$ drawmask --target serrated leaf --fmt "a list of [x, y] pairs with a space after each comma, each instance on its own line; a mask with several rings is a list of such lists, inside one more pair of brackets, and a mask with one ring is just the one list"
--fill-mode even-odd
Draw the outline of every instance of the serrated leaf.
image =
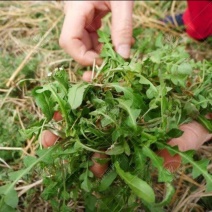
[[[210, 161], [211, 160], [205, 159], [203, 159], [199, 161], [194, 162], [200, 167], [202, 168], [200, 169], [206, 170], [207, 170], [207, 167]], [[192, 170], [192, 176], [194, 179], [201, 175], [203, 173], [201, 173], [199, 168], [198, 168], [194, 166]]]
[[118, 174], [125, 182], [137, 196], [143, 200], [148, 203], [154, 203], [155, 201], [155, 195], [153, 189], [144, 181], [136, 176], [133, 175], [128, 172], [124, 172], [120, 167], [118, 162], [115, 162], [115, 167]]
[[104, 175], [100, 183], [99, 187], [99, 191], [104, 191], [109, 188], [109, 187], [113, 182], [117, 176], [117, 173], [114, 171], [110, 171], [110, 172]]
[[152, 62], [159, 64], [161, 60], [163, 52], [159, 50], [156, 50], [150, 53], [150, 58]]
[[191, 164], [193, 168], [194, 169], [195, 169], [194, 173], [196, 176], [200, 174], [203, 175], [206, 181], [206, 191], [212, 191], [212, 175], [208, 173], [208, 172], [204, 165], [205, 165], [206, 162], [202, 164], [202, 165], [195, 161], [193, 159], [190, 155], [191, 154], [187, 154], [187, 152], [182, 152], [178, 151], [167, 145], [166, 148], [171, 151], [176, 152], [174, 153], [179, 154], [184, 161]]
[[68, 102], [73, 110], [77, 108], [82, 104], [83, 98], [85, 94], [86, 90], [90, 85], [91, 84], [79, 83], [81, 84], [77, 84], [73, 85], [70, 89], [69, 87], [68, 96]]
[[99, 37], [98, 41], [104, 43], [109, 43], [110, 41], [110, 35], [107, 33], [101, 30], [97, 30], [99, 31], [97, 32]]

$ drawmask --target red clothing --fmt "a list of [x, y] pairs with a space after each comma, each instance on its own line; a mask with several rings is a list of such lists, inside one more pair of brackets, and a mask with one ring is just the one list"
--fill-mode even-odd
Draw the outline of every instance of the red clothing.
[[212, 36], [212, 0], [201, 0], [197, 1], [191, 0], [187, 0], [188, 7], [183, 16], [183, 18], [186, 28], [187, 33], [192, 37], [199, 40], [202, 39], [204, 39], [210, 36]]

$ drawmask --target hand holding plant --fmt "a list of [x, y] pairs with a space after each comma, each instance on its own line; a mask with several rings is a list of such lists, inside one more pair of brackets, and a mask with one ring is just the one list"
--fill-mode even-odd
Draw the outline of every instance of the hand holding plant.
[[133, 1], [69, 1], [65, 2], [65, 14], [66, 14], [60, 37], [60, 43], [61, 47], [77, 61], [83, 65], [92, 65], [96, 57], [96, 63], [100, 64], [102, 60], [98, 57], [101, 50], [101, 45], [98, 40], [98, 36], [97, 31], [101, 26], [101, 20], [107, 13], [112, 12], [112, 25], [111, 32], [113, 44], [116, 50], [119, 54], [125, 58], [128, 58], [130, 55], [130, 49], [132, 41], [132, 19]]
[[[181, 47], [173, 48], [162, 43], [162, 37], [158, 38], [154, 51], [148, 53], [144, 56], [135, 56], [127, 62], [113, 51], [110, 37], [107, 33], [100, 31], [99, 34], [103, 47], [101, 55], [104, 59], [102, 65], [93, 67], [92, 73], [86, 71], [82, 78], [88, 82], [81, 81], [76, 83], [70, 83], [66, 70], [56, 70], [44, 85], [35, 89], [33, 95], [37, 104], [41, 109], [45, 116], [40, 122], [26, 132], [27, 136], [38, 135], [44, 130], [42, 142], [46, 147], [53, 146], [38, 152], [40, 164], [48, 173], [44, 181], [46, 188], [42, 195], [44, 199], [51, 200], [55, 210], [66, 209], [66, 205], [70, 198], [74, 201], [83, 198], [86, 210], [88, 207], [92, 211], [96, 207], [102, 210], [109, 204], [112, 210], [124, 208], [129, 209], [137, 209], [142, 203], [142, 207], [154, 211], [162, 210], [163, 206], [169, 204], [174, 192], [173, 181], [174, 177], [172, 173], [173, 169], [179, 168], [179, 161], [190, 166], [190, 171], [194, 179], [202, 174], [207, 192], [212, 190], [212, 178], [207, 169], [208, 159], [195, 160], [193, 156], [194, 152], [183, 150], [196, 149], [211, 137], [212, 125], [211, 120], [205, 117], [211, 110], [212, 101], [211, 90], [211, 65], [206, 61], [197, 63], [191, 60]], [[155, 193], [152, 178], [152, 173], [157, 173], [157, 181], [165, 184], [166, 192], [162, 201], [158, 199]], [[120, 202], [120, 195], [123, 195], [122, 202]], [[89, 204], [92, 198], [93, 204]]]

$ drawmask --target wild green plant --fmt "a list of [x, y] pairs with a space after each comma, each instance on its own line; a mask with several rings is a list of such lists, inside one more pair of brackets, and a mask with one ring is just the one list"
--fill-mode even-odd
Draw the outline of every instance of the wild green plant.
[[[101, 55], [105, 60], [100, 67], [93, 66], [93, 82], [84, 82], [70, 83], [67, 72], [61, 68], [57, 70], [49, 77], [44, 85], [34, 89], [33, 95], [37, 104], [41, 109], [45, 117], [24, 132], [27, 137], [34, 135], [38, 137], [43, 130], [48, 129], [60, 136], [59, 140], [56, 145], [48, 149], [38, 149], [36, 157], [25, 157], [25, 168], [10, 174], [10, 181], [0, 188], [0, 194], [2, 198], [0, 202], [0, 207], [7, 211], [14, 211], [18, 203], [18, 198], [14, 187], [18, 180], [25, 176], [36, 166], [43, 177], [45, 189], [42, 194], [43, 199], [50, 201], [54, 211], [74, 211], [79, 200], [83, 200], [86, 211], [131, 211], [141, 207], [149, 211], [163, 211], [164, 206], [168, 205], [174, 193], [173, 180], [175, 176], [163, 167], [163, 159], [157, 155], [155, 151], [165, 148], [172, 154], [179, 154], [182, 158], [184, 164], [190, 164], [192, 168], [187, 171], [192, 173], [193, 179], [201, 175], [205, 181], [206, 191], [212, 191], [212, 175], [208, 172], [207, 167], [210, 161], [207, 159], [195, 160], [193, 151], [182, 153], [175, 147], [168, 146], [167, 141], [171, 138], [179, 137], [182, 133], [178, 126], [195, 119], [212, 133], [212, 122], [205, 118], [206, 114], [212, 111], [212, 67], [209, 61], [196, 62], [190, 59], [183, 47], [174, 44], [170, 45], [163, 42], [163, 36], [159, 36], [155, 43], [155, 50], [142, 55], [139, 49], [130, 60], [126, 61], [116, 54], [113, 49], [109, 35], [105, 32], [99, 31], [100, 41], [104, 44]], [[104, 159], [99, 159], [99, 163], [105, 163], [109, 162], [110, 166], [102, 179], [96, 179], [89, 168], [92, 164], [91, 156], [94, 152], [105, 153], [111, 157]], [[160, 203], [154, 191], [152, 173], [157, 173], [157, 182], [164, 183], [166, 190], [166, 194]], [[55, 111], [62, 113], [63, 121], [55, 122], [52, 118]], [[69, 201], [73, 201], [72, 208], [68, 207]]]

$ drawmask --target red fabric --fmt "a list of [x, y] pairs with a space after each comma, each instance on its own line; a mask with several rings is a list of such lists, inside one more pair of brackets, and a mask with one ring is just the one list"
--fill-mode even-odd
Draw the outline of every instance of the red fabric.
[[191, 0], [187, 0], [188, 7], [183, 16], [183, 18], [186, 28], [187, 33], [193, 38], [198, 39], [198, 40], [206, 38], [210, 36], [212, 36], [212, 0], [201, 0], [197, 1]]

